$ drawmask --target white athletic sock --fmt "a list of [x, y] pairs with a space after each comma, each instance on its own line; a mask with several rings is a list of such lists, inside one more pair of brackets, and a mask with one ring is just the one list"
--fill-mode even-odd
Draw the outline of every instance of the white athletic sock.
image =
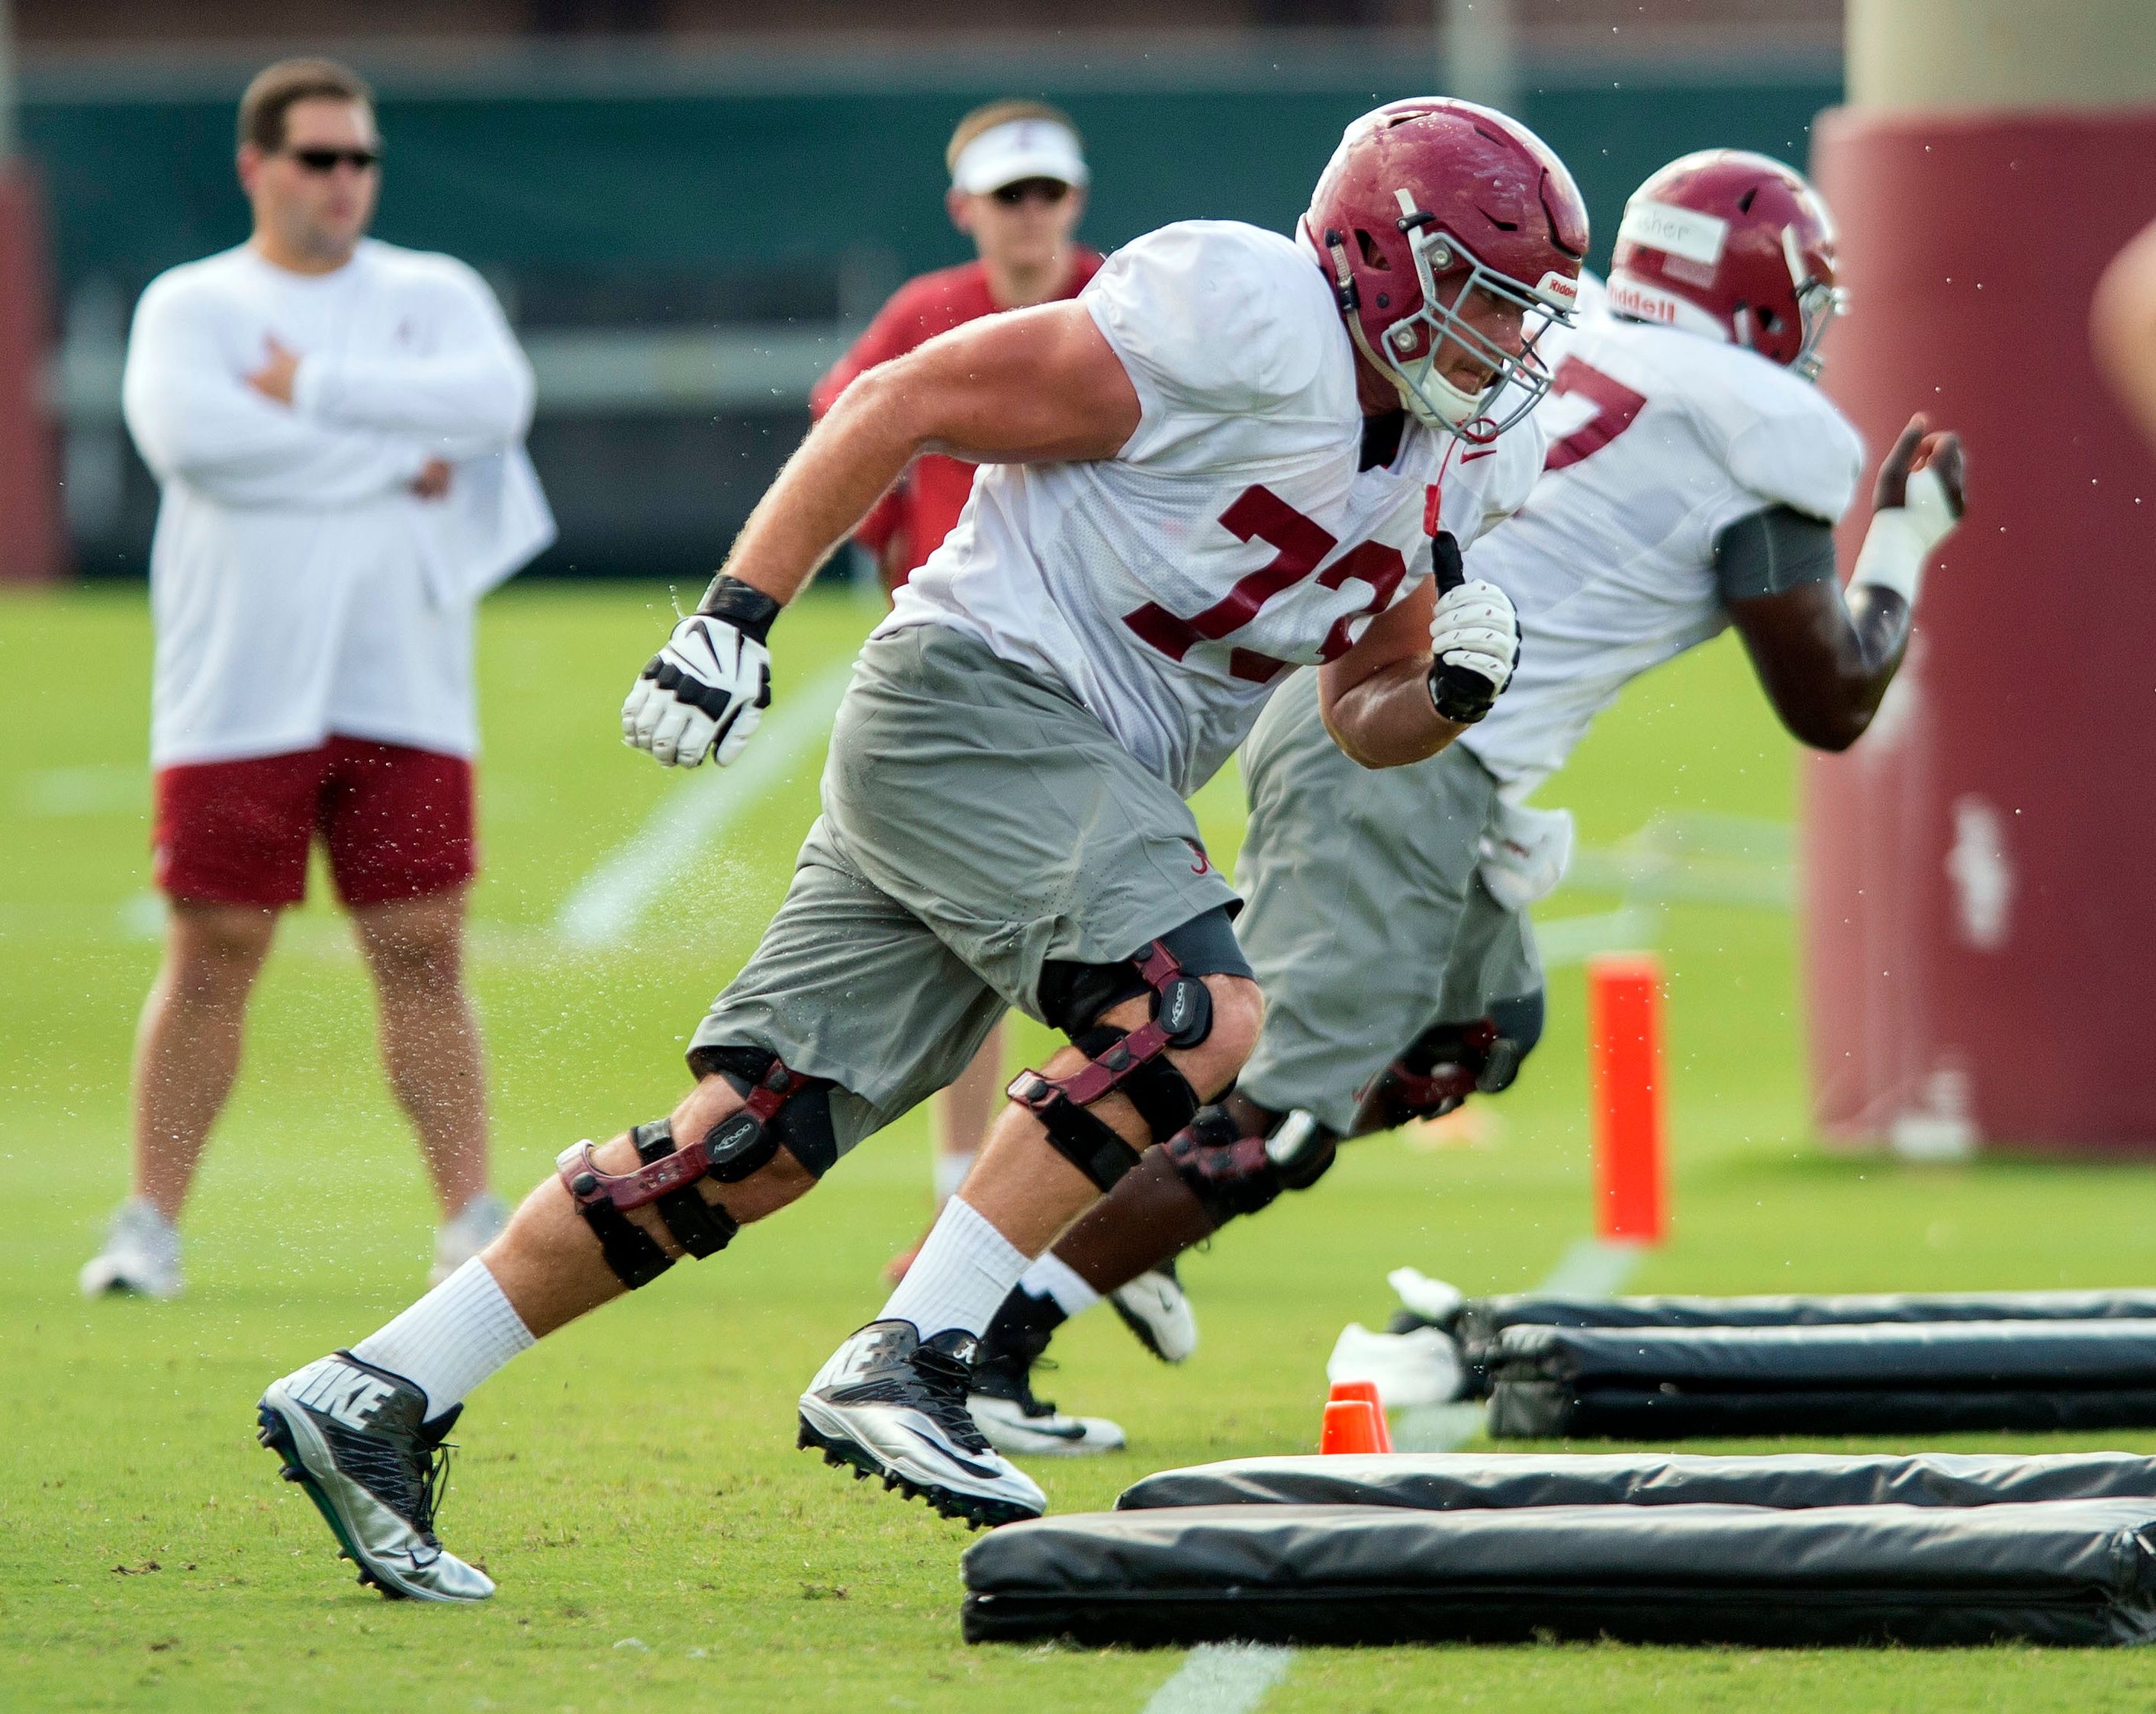
[[1050, 1250], [1033, 1262], [1019, 1282], [1020, 1288], [1036, 1299], [1053, 1299], [1067, 1316], [1075, 1316], [1096, 1306], [1103, 1296]]
[[464, 1264], [444, 1281], [376, 1333], [350, 1347], [354, 1357], [411, 1381], [427, 1394], [429, 1420], [463, 1401], [470, 1391], [536, 1342], [483, 1263], [475, 1257]]
[[957, 1193], [976, 1158], [974, 1152], [962, 1153], [937, 1153], [933, 1167], [933, 1183], [936, 1204], [938, 1210]]
[[877, 1319], [911, 1321], [923, 1339], [956, 1327], [978, 1337], [1029, 1265], [1029, 1259], [961, 1197], [948, 1200], [912, 1264]]

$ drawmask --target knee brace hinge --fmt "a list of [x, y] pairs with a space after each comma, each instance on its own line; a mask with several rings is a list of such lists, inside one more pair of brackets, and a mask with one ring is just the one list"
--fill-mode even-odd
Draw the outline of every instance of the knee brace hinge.
[[609, 1266], [631, 1290], [649, 1283], [672, 1265], [662, 1247], [626, 1216], [629, 1210], [654, 1203], [670, 1234], [686, 1253], [700, 1260], [724, 1249], [740, 1228], [723, 1207], [707, 1202], [694, 1187], [705, 1176], [732, 1183], [747, 1177], [770, 1159], [778, 1145], [769, 1132], [770, 1122], [788, 1099], [814, 1083], [774, 1059], [768, 1070], [749, 1091], [742, 1107], [715, 1125], [701, 1142], [677, 1148], [669, 1120], [639, 1126], [630, 1134], [640, 1164], [634, 1172], [612, 1175], [595, 1167], [590, 1141], [573, 1144], [557, 1158], [557, 1175], [597, 1238]]
[[1154, 994], [1153, 1017], [1129, 1033], [1103, 1024], [1074, 1036], [1074, 1044], [1088, 1055], [1087, 1062], [1067, 1076], [1054, 1079], [1035, 1070], [1024, 1072], [1010, 1084], [1006, 1094], [1041, 1119], [1051, 1144], [1101, 1190], [1107, 1190], [1137, 1163], [1140, 1151], [1086, 1108], [1119, 1090], [1136, 1106], [1157, 1141], [1179, 1132], [1199, 1111], [1199, 1097], [1178, 1071], [1162, 1058], [1170, 1046], [1188, 1048], [1203, 1041], [1211, 1030], [1211, 995], [1200, 979], [1187, 975], [1163, 943], [1157, 940], [1132, 963]]

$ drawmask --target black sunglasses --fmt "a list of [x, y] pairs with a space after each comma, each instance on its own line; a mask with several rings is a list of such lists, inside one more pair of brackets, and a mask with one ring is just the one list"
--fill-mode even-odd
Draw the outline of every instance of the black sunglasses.
[[297, 148], [283, 151], [305, 170], [311, 173], [327, 175], [340, 163], [349, 166], [357, 172], [365, 172], [378, 167], [382, 157], [378, 151], [360, 149], [316, 148]]
[[996, 201], [1005, 206], [1016, 207], [1034, 198], [1050, 206], [1059, 204], [1069, 193], [1070, 186], [1060, 181], [1043, 177], [1022, 180], [998, 187], [991, 193]]

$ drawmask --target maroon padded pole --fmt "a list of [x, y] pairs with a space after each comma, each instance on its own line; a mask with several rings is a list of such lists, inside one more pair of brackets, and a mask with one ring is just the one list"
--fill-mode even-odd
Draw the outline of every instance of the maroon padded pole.
[[[1922, 585], [1914, 649], [1870, 733], [1845, 757], [1813, 757], [1804, 769], [1804, 953], [1816, 1116], [1830, 1137], [2098, 1152], [2156, 1152], [2156, 464], [2097, 383], [2086, 331], [2090, 290], [2108, 259], [2156, 210], [2156, 113], [1952, 115], [1843, 110], [1826, 114], [1815, 132], [1814, 171], [1840, 222], [1851, 312], [1830, 337], [1825, 386], [1862, 430], [1874, 464], [1913, 409], [1964, 434], [1970, 454], [1973, 506]], [[1853, 563], [1868, 514], [1871, 472], [1840, 540], [1845, 574]]]

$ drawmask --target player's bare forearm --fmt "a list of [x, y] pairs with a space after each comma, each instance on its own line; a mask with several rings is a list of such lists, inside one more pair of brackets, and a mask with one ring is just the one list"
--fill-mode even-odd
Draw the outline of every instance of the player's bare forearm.
[[1404, 766], [1426, 759], [1449, 746], [1467, 727], [1437, 715], [1429, 690], [1430, 657], [1425, 654], [1420, 659], [1396, 661], [1376, 670], [1341, 694], [1323, 710], [1327, 727], [1342, 752], [1361, 766], [1373, 769]]
[[1730, 613], [1770, 701], [1791, 734], [1809, 747], [1830, 751], [1846, 750], [1866, 730], [1904, 656], [1911, 629], [1911, 609], [1898, 594], [1871, 586], [1852, 585], [1847, 595], [1832, 580], [1821, 580], [1777, 594], [1730, 603]]
[[970, 322], [863, 375], [846, 388], [778, 476], [738, 536], [723, 572], [783, 603], [789, 601], [839, 543], [850, 535], [918, 452], [944, 451], [984, 463], [1099, 459], [1114, 456], [1137, 430], [1142, 412], [1134, 386], [1087, 310], [1076, 303], [1061, 303]]
[[790, 602], [839, 543], [847, 538], [905, 469], [921, 444], [898, 414], [875, 410], [872, 389], [857, 386], [811, 432], [751, 514], [719, 574], [745, 582], [783, 605]]
[[1377, 616], [1348, 653], [1318, 669], [1320, 713], [1336, 744], [1362, 767], [1377, 768], [1406, 765], [1425, 759], [1449, 745], [1466, 726], [1438, 716], [1430, 692], [1430, 627], [1435, 595], [1427, 582], [1387, 611]]

